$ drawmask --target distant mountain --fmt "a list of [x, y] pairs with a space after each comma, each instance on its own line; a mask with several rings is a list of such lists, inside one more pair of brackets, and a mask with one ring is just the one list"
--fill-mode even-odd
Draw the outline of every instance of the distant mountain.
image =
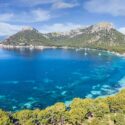
[[37, 44], [37, 46], [41, 45], [45, 46], [43, 45], [51, 45], [51, 41], [47, 38], [45, 38], [47, 37], [43, 35], [45, 34], [39, 33], [39, 31], [33, 28], [29, 27], [28, 28], [24, 28], [19, 32], [11, 36], [5, 40], [3, 42], [4, 45], [8, 45], [19, 46], [26, 46], [31, 45], [36, 46]]
[[99, 23], [95, 25], [90, 26], [83, 29], [79, 29], [71, 30], [70, 32], [56, 33], [51, 33], [45, 34], [39, 33], [36, 29], [32, 28], [24, 29], [16, 34], [7, 39], [3, 42], [3, 44], [10, 45], [20, 45], [18, 46], [27, 45], [32, 45], [37, 46], [41, 45], [46, 46], [56, 46], [60, 47], [64, 46], [73, 47], [87, 47], [92, 48], [103, 49], [121, 52], [125, 52], [125, 35], [124, 35], [115, 29], [113, 25], [109, 23], [103, 22], [104, 23]]
[[93, 25], [83, 29], [72, 30], [72, 31], [65, 33], [53, 33], [47, 34], [50, 39], [51, 39], [59, 46], [63, 46], [68, 45], [66, 46], [81, 47], [85, 47], [94, 48], [110, 50], [118, 51], [120, 52], [125, 51], [125, 35], [124, 35], [115, 29], [113, 25], [109, 23], [98, 23], [100, 24]]

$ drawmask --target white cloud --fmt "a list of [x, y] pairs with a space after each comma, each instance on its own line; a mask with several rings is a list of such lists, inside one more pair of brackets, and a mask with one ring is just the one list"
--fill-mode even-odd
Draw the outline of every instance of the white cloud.
[[90, 12], [95, 13], [100, 13], [109, 14], [115, 16], [125, 16], [125, 0], [107, 0], [109, 1], [103, 0], [91, 0], [87, 1], [84, 5], [84, 8]]
[[21, 2], [19, 3], [23, 3], [26, 4], [23, 6], [27, 6], [26, 5], [29, 6], [36, 6], [42, 4], [46, 4], [55, 3], [57, 1], [61, 1], [59, 0], [18, 0]]
[[[32, 21], [33, 22], [40, 22], [48, 20], [52, 17], [50, 14], [50, 12], [45, 10], [39, 9], [35, 9], [37, 10], [33, 10], [29, 13], [29, 15], [30, 13], [29, 18], [27, 14], [27, 17], [30, 19], [31, 17]], [[32, 18], [33, 18], [33, 19], [32, 20]]]
[[[11, 22], [29, 23], [41, 22], [49, 20], [49, 19], [57, 17], [57, 13], [55, 16], [54, 14], [56, 11], [56, 9], [59, 9], [72, 8], [78, 5], [79, 4], [75, 1], [77, 0], [72, 0], [69, 2], [63, 2], [66, 0], [18, 0], [16, 1], [12, 0], [12, 2], [7, 2], [6, 5], [8, 6], [9, 10], [8, 10], [5, 9], [7, 13], [1, 13], [0, 11], [0, 22], [6, 22], [13, 23]], [[11, 10], [11, 6], [16, 5], [17, 3], [17, 6], [20, 6], [25, 8], [23, 9], [18, 10], [18, 12], [16, 11], [12, 11], [9, 12], [10, 9]], [[44, 9], [40, 9], [43, 7], [39, 6], [42, 4], [48, 4], [46, 5], [50, 4], [51, 7], [47, 9], [48, 8]], [[25, 9], [26, 8], [28, 9]]]
[[56, 24], [50, 25], [46, 25], [40, 28], [40, 32], [44, 33], [55, 32], [67, 32], [73, 29], [85, 27], [82, 25], [70, 23], [63, 24], [59, 23]]
[[14, 16], [14, 14], [12, 13], [7, 13], [3, 14], [0, 14], [0, 21], [7, 21], [11, 20]]
[[118, 29], [121, 33], [125, 34], [125, 27], [122, 27]]
[[13, 25], [6, 23], [4, 23], [0, 22], [0, 36], [9, 36], [21, 30], [22, 28], [22, 26], [17, 25]]
[[[85, 26], [77, 24], [69, 23], [65, 24], [57, 23], [58, 24], [49, 25], [45, 25], [39, 28], [39, 31], [43, 33], [56, 32], [67, 32], [73, 29], [82, 28], [86, 27]], [[20, 31], [23, 27], [28, 27], [26, 26], [18, 25], [14, 25], [7, 23], [0, 22], [0, 37], [3, 36], [9, 36], [14, 34]]]
[[39, 9], [34, 9], [36, 10], [26, 11], [28, 12], [13, 13], [8, 13], [0, 14], [0, 21], [9, 22], [19, 22], [26, 23], [41, 22], [46, 21], [50, 19], [51, 17], [52, 19], [51, 13], [50, 15], [50, 11]]
[[57, 9], [73, 8], [74, 7], [78, 5], [79, 4], [75, 1], [77, 0], [72, 0], [69, 2], [64, 2], [64, 0], [20, 0], [21, 4], [21, 6], [23, 2], [23, 6], [35, 6], [43, 4], [52, 4], [52, 8]]
[[69, 3], [61, 1], [58, 1], [53, 4], [53, 8], [59, 9], [72, 8], [78, 6], [78, 3]]

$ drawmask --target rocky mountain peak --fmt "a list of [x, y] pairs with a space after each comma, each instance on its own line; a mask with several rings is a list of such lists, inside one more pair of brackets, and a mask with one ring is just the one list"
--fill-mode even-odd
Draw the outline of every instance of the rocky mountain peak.
[[23, 27], [21, 31], [33, 31], [38, 32], [38, 30], [30, 26], [25, 26], [27, 27]]
[[22, 28], [22, 31], [29, 30], [33, 30], [35, 28], [28, 26], [26, 26]]
[[114, 27], [112, 23], [102, 22], [100, 23], [99, 23], [95, 25], [93, 25], [92, 30], [92, 32], [97, 32], [103, 30], [111, 31], [109, 30], [114, 29]]
[[[36, 29], [32, 27], [28, 26], [24, 27], [16, 34], [20, 33], [25, 34], [29, 33], [27, 34], [31, 34], [35, 33], [35, 34], [40, 32]], [[42, 36], [42, 33], [41, 34]]]

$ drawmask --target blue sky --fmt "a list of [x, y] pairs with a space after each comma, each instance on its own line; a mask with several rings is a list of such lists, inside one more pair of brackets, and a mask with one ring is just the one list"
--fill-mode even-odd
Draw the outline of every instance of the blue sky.
[[124, 33], [125, 33], [125, 0], [0, 0], [0, 36], [8, 36], [13, 34], [17, 32], [23, 28], [21, 27], [30, 26], [37, 28], [40, 32], [54, 32], [59, 31], [61, 32], [68, 31], [75, 28], [83, 27], [100, 22], [104, 22], [104, 21], [113, 23], [118, 30]]

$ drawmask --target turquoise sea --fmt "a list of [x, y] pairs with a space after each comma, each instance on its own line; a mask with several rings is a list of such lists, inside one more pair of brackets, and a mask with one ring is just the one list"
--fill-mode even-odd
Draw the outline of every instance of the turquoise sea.
[[84, 98], [92, 98], [101, 97], [114, 94], [116, 93], [125, 86], [125, 58], [117, 56], [107, 52], [94, 50], [89, 50], [63, 49], [56, 49], [34, 50], [27, 49], [13, 50], [6, 50], [0, 49], [0, 108], [9, 111], [15, 111], [23, 109], [34, 109], [38, 108], [42, 109], [46, 107], [54, 104], [57, 102], [64, 102], [67, 106], [71, 102], [73, 98], [77, 97]]

